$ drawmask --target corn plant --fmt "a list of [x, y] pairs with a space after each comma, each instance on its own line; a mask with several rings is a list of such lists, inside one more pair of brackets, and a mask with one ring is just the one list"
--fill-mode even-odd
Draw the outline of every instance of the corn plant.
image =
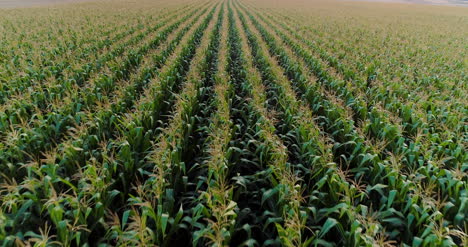
[[466, 65], [466, 31], [462, 28], [466, 15], [461, 8], [423, 7], [336, 1], [206, 0], [140, 0], [131, 4], [126, 1], [73, 3], [54, 6], [0, 10], [0, 246], [358, 246], [467, 246], [468, 206], [467, 184]]

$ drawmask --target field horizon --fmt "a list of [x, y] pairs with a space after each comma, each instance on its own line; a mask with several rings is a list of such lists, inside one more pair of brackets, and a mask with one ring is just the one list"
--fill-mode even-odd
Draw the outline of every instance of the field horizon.
[[432, 5], [449, 6], [457, 6], [468, 7], [468, 1], [464, 0], [340, 0], [343, 1], [350, 1], [365, 2], [386, 3], [395, 3], [414, 4]]
[[[103, 2], [112, 3], [114, 0], [54, 0], [0, 0], [0, 8], [8, 9], [15, 8], [42, 7], [52, 7], [57, 5], [78, 3], [93, 2]], [[331, 0], [338, 3], [341, 2], [372, 3], [389, 4], [399, 4], [422, 5], [446, 6], [457, 7], [468, 7], [468, 0]], [[135, 3], [138, 1], [127, 1], [130, 3]]]

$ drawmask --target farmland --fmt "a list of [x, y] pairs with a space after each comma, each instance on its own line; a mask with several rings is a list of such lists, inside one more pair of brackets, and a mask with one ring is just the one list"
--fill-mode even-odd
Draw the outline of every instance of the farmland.
[[316, 0], [152, 0], [104, 0], [19, 8], [0, 9], [0, 246], [468, 246], [468, 152], [468, 8], [464, 7]]

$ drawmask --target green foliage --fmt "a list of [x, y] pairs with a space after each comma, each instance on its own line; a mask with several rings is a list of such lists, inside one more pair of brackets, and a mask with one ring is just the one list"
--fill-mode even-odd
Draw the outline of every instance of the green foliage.
[[[44, 26], [57, 25], [49, 33], [36, 21], [0, 17], [5, 38], [0, 43], [0, 242], [2, 246], [370, 246], [466, 246], [468, 202], [465, 109], [457, 103], [440, 104], [447, 96], [425, 90], [416, 96], [428, 99], [412, 105], [408, 99], [413, 90], [431, 87], [442, 89], [446, 79], [414, 68], [390, 70], [387, 63], [364, 52], [357, 57], [354, 45], [337, 38], [334, 45], [324, 30], [301, 23], [301, 18], [262, 8], [255, 1], [182, 1], [154, 9], [154, 2], [142, 2], [124, 10], [111, 9], [98, 18], [98, 12], [69, 20], [61, 17], [68, 7], [56, 10]], [[456, 102], [464, 90], [452, 88]], [[38, 29], [30, 32], [19, 31], [27, 25]], [[91, 11], [91, 6], [84, 4], [82, 11]], [[390, 81], [397, 77], [409, 84]], [[409, 49], [415, 59], [421, 54]]]

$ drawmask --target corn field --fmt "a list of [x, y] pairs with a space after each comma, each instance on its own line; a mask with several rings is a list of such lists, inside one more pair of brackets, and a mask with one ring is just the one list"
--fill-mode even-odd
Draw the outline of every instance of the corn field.
[[55, 5], [51, 7], [0, 9], [0, 246], [391, 246], [468, 246], [468, 155], [466, 146], [468, 141], [468, 12], [466, 8], [393, 6], [322, 1], [284, 0], [140, 0], [135, 2], [116, 0]]

